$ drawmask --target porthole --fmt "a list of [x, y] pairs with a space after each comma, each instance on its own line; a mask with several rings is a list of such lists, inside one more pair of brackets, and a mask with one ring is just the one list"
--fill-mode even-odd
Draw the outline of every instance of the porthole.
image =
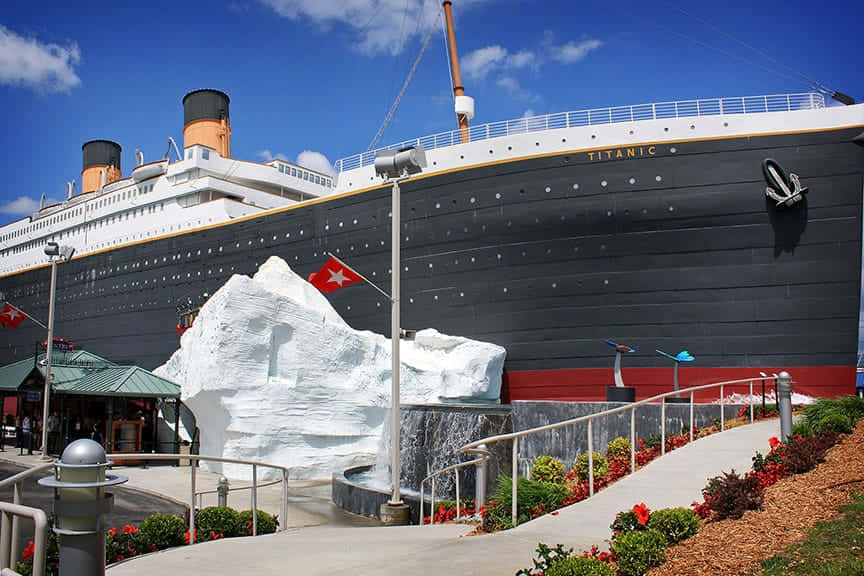
[[471, 197], [469, 200], [470, 203], [473, 204], [476, 202], [476, 198], [475, 197]]
[[674, 212], [674, 206], [669, 206], [668, 209], [669, 212]]
[[670, 152], [674, 154], [675, 153], [677, 152], [676, 146], [675, 148], [674, 146], [670, 148]]
[[545, 188], [545, 192], [547, 193], [551, 192], [551, 187], [547, 186]]
[[574, 183], [572, 186], [573, 190], [577, 190], [579, 189], [579, 185], [578, 183]]
[[670, 128], [666, 127], [664, 129], [665, 132], [667, 132], [670, 130], [668, 129]]
[[609, 183], [605, 180], [601, 181], [601, 187], [606, 187], [608, 184]]
[[497, 198], [495, 199], [501, 199], [501, 195], [500, 193], [496, 193], [495, 197]]
[[636, 183], [636, 179], [634, 177], [630, 177], [632, 178], [629, 178], [628, 183], [632, 185]]
[[540, 143], [539, 142], [535, 142], [535, 146], [539, 147], [540, 145]]
[[494, 152], [491, 148], [489, 151], [490, 156], [492, 154], [494, 154]]
[[690, 127], [691, 130], [694, 130], [695, 129], [695, 125], [691, 124]]
[[512, 151], [512, 146], [508, 146], [508, 151]]
[[566, 138], [562, 138], [562, 143], [566, 143]]
[[503, 290], [504, 293], [507, 293], [508, 292], [508, 288], [506, 287], [504, 287]]
[[655, 175], [655, 181], [660, 182], [662, 181], [662, 177], [661, 175], [657, 175], [656, 177]]
[[413, 298], [409, 298], [409, 303], [413, 303], [412, 304], [414, 303], [414, 299]]

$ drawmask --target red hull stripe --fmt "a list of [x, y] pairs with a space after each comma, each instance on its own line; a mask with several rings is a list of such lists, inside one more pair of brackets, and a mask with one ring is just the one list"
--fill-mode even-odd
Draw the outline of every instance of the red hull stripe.
[[[502, 390], [502, 402], [507, 403], [516, 400], [597, 401], [604, 401], [606, 387], [614, 385], [612, 367], [576, 369], [509, 371], [504, 374]], [[793, 392], [816, 397], [834, 397], [855, 394], [856, 366], [792, 366], [788, 367], [764, 367], [754, 368], [732, 367], [720, 368], [698, 367], [679, 368], [679, 386], [683, 388], [717, 382], [757, 377], [760, 371], [770, 375], [785, 370], [793, 377]], [[622, 372], [625, 385], [637, 388], [637, 400], [673, 390], [673, 372], [671, 368], [624, 368]], [[698, 401], [709, 401], [719, 398], [719, 391], [708, 390], [697, 392], [696, 397]], [[723, 394], [747, 393], [750, 387], [746, 384], [726, 388]], [[761, 393], [761, 380], [755, 380], [754, 393]]]

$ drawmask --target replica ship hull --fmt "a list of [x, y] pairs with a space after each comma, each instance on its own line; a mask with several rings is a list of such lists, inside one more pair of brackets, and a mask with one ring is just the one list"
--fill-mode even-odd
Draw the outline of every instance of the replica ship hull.
[[[600, 399], [612, 381], [612, 354], [602, 340], [612, 338], [638, 348], [624, 362], [623, 379], [643, 396], [672, 389], [672, 365], [653, 351], [688, 349], [697, 360], [680, 372], [681, 386], [788, 370], [796, 381], [796, 390], [820, 396], [854, 392], [859, 310], [864, 149], [853, 141], [862, 131], [860, 127], [795, 133], [659, 143], [543, 155], [433, 173], [403, 182], [402, 324], [408, 329], [433, 327], [443, 332], [494, 342], [507, 348], [504, 399]], [[317, 270], [330, 251], [375, 282], [388, 286], [390, 189], [380, 185], [190, 232], [132, 244], [78, 258], [58, 267], [56, 333], [88, 350], [118, 361], [131, 360], [148, 369], [165, 362], [178, 346], [176, 305], [218, 289], [233, 273], [250, 274], [272, 254], [285, 259], [301, 276]], [[353, 327], [387, 333], [390, 307], [374, 289], [358, 285], [329, 295], [334, 306]], [[37, 317], [47, 317], [49, 269], [39, 268], [0, 279], [0, 289], [8, 300]], [[770, 158], [797, 175], [810, 192], [797, 205], [777, 207], [765, 194], [764, 160]], [[31, 356], [34, 342], [44, 340], [42, 329], [26, 326], [0, 332], [0, 364]]]

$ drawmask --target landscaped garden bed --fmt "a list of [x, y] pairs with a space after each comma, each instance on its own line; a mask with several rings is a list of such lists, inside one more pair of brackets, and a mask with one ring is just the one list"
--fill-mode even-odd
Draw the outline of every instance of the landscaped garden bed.
[[[127, 525], [118, 530], [115, 526], [106, 532], [106, 565], [115, 563], [140, 555], [189, 544], [190, 537], [186, 520], [174, 514], [154, 514], [145, 519], [137, 526]], [[239, 512], [229, 507], [213, 506], [196, 511], [196, 528], [193, 540], [197, 542], [252, 535], [252, 510]], [[59, 567], [59, 536], [49, 529], [46, 557], [46, 575], [57, 576]], [[278, 525], [277, 517], [258, 509], [256, 532], [260, 534], [274, 533]], [[17, 564], [17, 571], [24, 576], [32, 574], [32, 559], [35, 546], [31, 540], [22, 552], [22, 561]]]
[[522, 569], [516, 575], [545, 576], [667, 576], [688, 575], [739, 576], [759, 570], [761, 562], [804, 536], [818, 521], [828, 519], [864, 485], [864, 422], [855, 427], [864, 412], [864, 399], [849, 397], [831, 401], [822, 400], [804, 409], [804, 420], [798, 424], [787, 444], [772, 437], [769, 453], [754, 455], [752, 470], [742, 475], [731, 472], [710, 479], [703, 492], [704, 502], [693, 502], [693, 511], [682, 508], [651, 512], [641, 503], [619, 514], [611, 527], [613, 533], [609, 552], [601, 552], [596, 546], [578, 556], [560, 544], [553, 548], [540, 544], [533, 568]]

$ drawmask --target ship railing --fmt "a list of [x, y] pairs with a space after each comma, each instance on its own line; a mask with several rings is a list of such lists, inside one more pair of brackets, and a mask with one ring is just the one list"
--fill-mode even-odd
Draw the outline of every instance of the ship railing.
[[458, 449], [456, 453], [473, 456], [472, 460], [455, 464], [434, 472], [425, 477], [420, 483], [420, 504], [419, 525], [423, 526], [425, 519], [425, 486], [430, 485], [431, 501], [430, 524], [434, 523], [435, 505], [435, 479], [452, 471], [455, 475], [457, 520], [461, 515], [461, 495], [459, 489], [459, 473], [463, 468], [473, 465], [485, 465], [493, 456], [488, 446], [500, 442], [512, 441], [512, 470], [511, 518], [513, 526], [517, 525], [519, 461], [519, 438], [586, 423], [587, 427], [587, 440], [589, 497], [594, 495], [594, 449], [593, 428], [595, 420], [630, 411], [630, 474], [636, 470], [636, 448], [638, 440], [636, 432], [636, 416], [638, 408], [654, 403], [660, 403], [661, 410], [659, 435], [661, 456], [666, 454], [666, 398], [683, 397], [689, 394], [689, 442], [694, 441], [695, 405], [695, 393], [702, 390], [719, 389], [720, 432], [725, 431], [726, 427], [725, 407], [726, 403], [725, 392], [734, 387], [749, 386], [749, 419], [752, 424], [755, 418], [754, 382], [762, 382], [762, 398], [758, 401], [765, 403], [765, 382], [777, 382], [778, 375], [772, 375], [706, 384], [660, 394], [638, 401], [607, 410], [517, 432], [492, 436], [469, 443]]
[[[468, 132], [468, 141], [473, 142], [519, 134], [575, 127], [675, 118], [793, 111], [825, 108], [824, 95], [817, 93], [796, 93], [662, 102], [566, 112], [520, 118], [471, 126]], [[337, 160], [334, 166], [337, 172], [373, 165], [376, 154], [384, 150], [395, 150], [420, 145], [428, 150], [448, 147], [463, 143], [461, 130], [452, 130], [404, 141]]]

